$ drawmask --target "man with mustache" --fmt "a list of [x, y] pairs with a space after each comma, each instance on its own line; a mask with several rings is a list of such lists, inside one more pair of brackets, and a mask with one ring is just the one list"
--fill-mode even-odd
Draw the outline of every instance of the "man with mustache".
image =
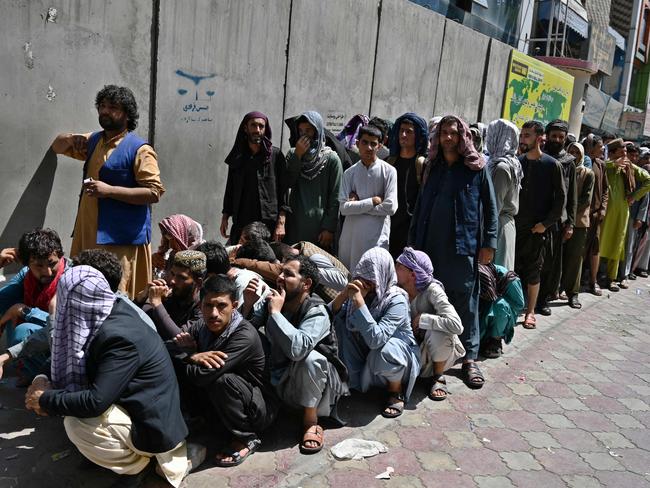
[[57, 136], [51, 146], [53, 151], [85, 162], [83, 168], [83, 187], [81, 192], [70, 254], [74, 256], [85, 249], [102, 248], [117, 255], [123, 267], [123, 278], [119, 290], [126, 291], [131, 298], [151, 281], [152, 274], [151, 239], [151, 205], [158, 202], [165, 190], [161, 182], [156, 153], [151, 146], [134, 132], [139, 116], [135, 98], [130, 88], [107, 84], [97, 95], [95, 100], [101, 131], [84, 134], [63, 133]]

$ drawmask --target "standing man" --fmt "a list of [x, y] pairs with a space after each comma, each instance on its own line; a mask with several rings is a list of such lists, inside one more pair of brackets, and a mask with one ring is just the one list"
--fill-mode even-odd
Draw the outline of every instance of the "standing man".
[[339, 259], [349, 269], [354, 268], [365, 251], [374, 247], [389, 248], [390, 222], [398, 207], [397, 198], [397, 172], [391, 165], [377, 158], [377, 152], [381, 145], [381, 132], [374, 126], [364, 126], [359, 129], [357, 143], [361, 160], [345, 171], [339, 195], [340, 213], [346, 217], [339, 242]]
[[[251, 112], [245, 115], [239, 127], [234, 145], [225, 160], [228, 167], [228, 175], [224, 197], [220, 233], [232, 245], [237, 244], [243, 227], [252, 222], [261, 221], [267, 226], [272, 235], [273, 240], [283, 240], [285, 233], [286, 213], [288, 209], [285, 205], [285, 183], [286, 161], [279, 148], [273, 146], [271, 140], [272, 134], [267, 116], [260, 112]], [[233, 223], [228, 235], [229, 220], [232, 216]]]
[[519, 198], [519, 211], [516, 217], [516, 236], [515, 271], [527, 287], [527, 308], [523, 325], [527, 329], [536, 329], [535, 309], [540, 288], [540, 276], [545, 257], [544, 248], [548, 229], [560, 219], [565, 201], [565, 192], [561, 166], [551, 157], [541, 152], [541, 147], [544, 137], [544, 128], [539, 121], [527, 121], [522, 127], [519, 146], [520, 157], [523, 173], [523, 183]]
[[70, 254], [74, 256], [85, 249], [102, 248], [117, 255], [123, 267], [123, 276], [120, 290], [126, 291], [131, 298], [151, 280], [152, 273], [151, 238], [151, 205], [158, 202], [165, 190], [161, 182], [157, 156], [152, 147], [134, 132], [139, 116], [135, 98], [130, 88], [108, 85], [97, 93], [95, 102], [102, 131], [85, 134], [64, 133], [57, 136], [51, 147], [54, 152], [85, 161], [83, 168], [83, 187], [80, 198]]
[[548, 300], [557, 298], [563, 267], [563, 243], [572, 238], [575, 222], [577, 202], [576, 181], [576, 168], [573, 157], [564, 149], [568, 131], [568, 124], [561, 120], [555, 120], [546, 125], [546, 142], [544, 146], [544, 152], [556, 160], [562, 167], [564, 186], [566, 191], [565, 202], [561, 218], [550, 230], [547, 234], [544, 263], [541, 274], [541, 281], [537, 311], [543, 315], [547, 316], [551, 314], [551, 310], [548, 304]]
[[601, 296], [602, 292], [597, 282], [597, 277], [600, 261], [600, 235], [601, 229], [607, 210], [609, 194], [609, 190], [607, 176], [603, 160], [604, 150], [604, 145], [601, 137], [590, 133], [585, 139], [585, 153], [591, 158], [592, 164], [592, 170], [594, 174], [594, 184], [590, 209], [589, 229], [587, 235], [585, 245], [585, 259], [586, 267], [589, 268], [589, 291], [596, 296]]
[[428, 144], [427, 122], [414, 113], [406, 113], [397, 119], [390, 132], [389, 141], [390, 156], [386, 161], [395, 167], [397, 174], [397, 193], [398, 203], [397, 210], [391, 218], [391, 229], [389, 250], [394, 259], [398, 257], [407, 244], [409, 229], [419, 190]]
[[338, 197], [343, 170], [338, 156], [331, 148], [325, 145], [324, 123], [320, 113], [313, 111], [306, 111], [296, 120], [299, 138], [294, 148], [290, 149], [287, 155], [287, 186], [291, 189], [290, 204], [292, 211], [287, 217], [287, 241], [291, 243], [303, 241], [312, 242], [329, 251], [333, 251], [334, 237], [338, 223], [338, 212], [339, 206]]
[[498, 219], [495, 196], [484, 158], [474, 147], [469, 129], [464, 121], [454, 116], [444, 116], [436, 127], [431, 139], [429, 154], [430, 163], [425, 170], [422, 187], [411, 223], [409, 241], [416, 248], [428, 254], [451, 303], [461, 318], [464, 330], [460, 338], [467, 352], [462, 367], [465, 382], [471, 388], [481, 388], [485, 380], [475, 361], [478, 357], [480, 337], [479, 324], [479, 286], [478, 263], [486, 264], [492, 261], [497, 243], [497, 231]]

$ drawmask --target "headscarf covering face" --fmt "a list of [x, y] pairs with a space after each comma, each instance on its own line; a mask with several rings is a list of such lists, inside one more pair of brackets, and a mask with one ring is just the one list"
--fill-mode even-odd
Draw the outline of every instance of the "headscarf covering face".
[[371, 314], [376, 321], [381, 316], [392, 297], [396, 295], [400, 294], [406, 297], [408, 303], [408, 297], [405, 291], [397, 286], [397, 279], [393, 259], [389, 252], [385, 249], [378, 247], [374, 247], [364, 253], [360, 259], [352, 274], [352, 279], [362, 278], [375, 284], [375, 296], [372, 303], [368, 307]]
[[571, 152], [570, 151], [571, 148], [575, 148], [579, 151], [580, 155], [576, 158], [574, 162], [576, 166], [577, 167], [582, 166], [584, 161], [584, 148], [581, 143], [575, 142], [571, 142], [567, 147], [567, 152]]
[[505, 119], [498, 119], [491, 122], [487, 127], [486, 148], [489, 154], [488, 167], [491, 176], [494, 176], [494, 172], [498, 164], [503, 162], [507, 164], [516, 182], [517, 188], [520, 188], [523, 177], [523, 171], [519, 160], [516, 156], [519, 138], [519, 130], [515, 124]]
[[303, 122], [309, 123], [316, 131], [316, 137], [312, 142], [310, 147], [302, 157], [301, 176], [310, 181], [320, 174], [328, 161], [331, 150], [325, 143], [325, 132], [323, 119], [319, 113], [315, 111], [306, 111], [296, 120], [296, 127]]
[[483, 153], [484, 149], [484, 138], [483, 131], [477, 124], [469, 127], [470, 132], [472, 137], [472, 141], [476, 150], [480, 153]]
[[62, 276], [58, 285], [57, 294], [56, 315], [54, 319], [53, 337], [51, 355], [51, 372], [52, 382], [55, 388], [73, 392], [86, 389], [89, 383], [86, 372], [86, 355], [90, 344], [113, 308], [116, 297], [105, 278], [100, 272], [89, 266], [82, 265], [70, 268]]
[[426, 156], [428, 145], [428, 130], [426, 121], [415, 113], [408, 112], [397, 118], [390, 131], [388, 146], [389, 146], [390, 156], [398, 157], [400, 153], [400, 146], [399, 141], [400, 127], [403, 122], [407, 122], [413, 125], [415, 130], [415, 147], [417, 156]]
[[436, 280], [433, 276], [433, 266], [431, 261], [427, 254], [421, 251], [415, 250], [410, 247], [406, 247], [396, 261], [410, 270], [415, 274], [416, 286], [416, 290], [420, 292], [424, 291], [434, 282], [444, 287], [440, 281]]
[[[159, 224], [160, 230], [163, 235], [167, 234], [175, 239], [181, 250], [185, 250], [193, 248], [203, 243], [203, 230], [201, 225], [186, 215], [180, 214], [174, 214], [163, 219]], [[169, 243], [167, 242], [162, 244], [158, 249], [159, 253], [164, 254], [169, 248]]]
[[245, 115], [239, 127], [234, 145], [225, 160], [226, 164], [230, 166], [235, 163], [239, 156], [248, 149], [248, 137], [245, 131], [247, 122], [252, 119], [260, 118], [265, 121], [265, 131], [261, 143], [263, 152], [265, 156], [265, 162], [270, 163], [272, 151], [272, 141], [271, 143], [272, 133], [271, 128], [267, 116], [261, 112], [253, 111]]
[[469, 128], [466, 123], [457, 116], [449, 115], [442, 118], [435, 128], [431, 139], [431, 143], [429, 149], [429, 161], [435, 161], [439, 153], [440, 139], [440, 132], [443, 126], [449, 123], [456, 122], [459, 134], [458, 152], [463, 157], [465, 166], [475, 171], [481, 170], [486, 165], [485, 160], [483, 155], [478, 152], [474, 146]]
[[342, 142], [347, 149], [355, 149], [359, 130], [362, 126], [368, 125], [369, 119], [366, 115], [361, 114], [357, 114], [349, 120], [341, 132], [337, 135], [337, 139]]

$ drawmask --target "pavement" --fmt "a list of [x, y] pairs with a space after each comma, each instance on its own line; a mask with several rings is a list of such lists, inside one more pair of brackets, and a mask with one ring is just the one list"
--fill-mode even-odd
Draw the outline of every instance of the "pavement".
[[[217, 440], [204, 433], [203, 440], [211, 444], [209, 459], [185, 480], [182, 486], [238, 488], [253, 487], [428, 487], [439, 486], [497, 488], [540, 486], [545, 488], [650, 487], [650, 365], [647, 354], [650, 349], [650, 280], [637, 279], [628, 290], [597, 297], [582, 293], [583, 310], [575, 311], [561, 302], [552, 302], [553, 314], [549, 317], [538, 317], [538, 330], [529, 331], [517, 326], [515, 337], [502, 358], [481, 362], [488, 383], [479, 391], [468, 390], [453, 372], [448, 377], [451, 394], [446, 402], [434, 402], [426, 398], [426, 382], [419, 384], [401, 418], [391, 420], [380, 417], [381, 395], [356, 395], [343, 401], [339, 412], [348, 422], [347, 427], [325, 430], [326, 447], [320, 453], [306, 457], [297, 451], [299, 419], [288, 414], [264, 436], [264, 446], [239, 467], [226, 469], [216, 467], [209, 461]], [[85, 487], [102, 488], [116, 481], [115, 474], [102, 470], [80, 466], [82, 458], [66, 437], [60, 418], [40, 418], [23, 408], [24, 389], [13, 388], [13, 377], [0, 381], [0, 487]], [[336, 461], [328, 448], [347, 438], [378, 440], [388, 447], [388, 452], [359, 461]], [[144, 485], [151, 488], [168, 486], [152, 473]], [[390, 481], [374, 478], [389, 466], [395, 468]]]

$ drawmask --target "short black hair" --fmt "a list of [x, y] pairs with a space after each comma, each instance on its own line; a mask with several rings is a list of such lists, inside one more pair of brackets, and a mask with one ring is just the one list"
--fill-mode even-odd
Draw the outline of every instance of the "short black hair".
[[60, 238], [54, 230], [47, 228], [45, 229], [35, 229], [22, 235], [19, 241], [18, 248], [18, 256], [23, 265], [28, 266], [30, 259], [47, 259], [53, 252], [59, 257], [63, 257], [63, 250]]
[[271, 249], [272, 249], [277, 260], [282, 261], [287, 257], [294, 254], [293, 250], [296, 249], [295, 248], [283, 242], [271, 242], [270, 245]]
[[137, 105], [133, 92], [128, 88], [115, 85], [105, 85], [97, 94], [95, 100], [95, 105], [97, 109], [102, 101], [106, 100], [116, 104], [120, 104], [127, 115], [127, 127], [128, 131], [133, 131], [137, 127], [137, 123], [139, 116]]
[[381, 131], [376, 126], [372, 125], [365, 125], [359, 128], [357, 140], [361, 139], [363, 135], [368, 135], [366, 136], [374, 137], [378, 139], [379, 143], [383, 143], [383, 139]]
[[284, 264], [292, 261], [299, 261], [299, 272], [302, 277], [311, 279], [312, 283], [309, 291], [312, 292], [317, 288], [320, 283], [320, 274], [317, 266], [307, 257], [303, 255], [293, 255], [286, 258]]
[[637, 145], [632, 142], [628, 142], [625, 146], [628, 154], [631, 152], [633, 153], [640, 154], [640, 149]]
[[250, 223], [243, 227], [241, 232], [241, 236], [246, 236], [247, 241], [256, 238], [268, 242], [271, 238], [271, 234], [268, 228], [265, 223], [258, 221]]
[[206, 241], [196, 247], [196, 250], [202, 252], [206, 255], [206, 274], [226, 274], [230, 269], [230, 263], [227, 251], [223, 245], [216, 241], [212, 240], [210, 241]]
[[545, 134], [545, 128], [542, 124], [541, 122], [535, 120], [532, 120], [525, 122], [522, 127], [522, 129], [533, 129], [535, 133], [537, 136], [541, 136]]
[[391, 124], [386, 120], [378, 117], [374, 117], [369, 121], [368, 125], [375, 127], [380, 130], [382, 136], [382, 140], [384, 140], [388, 134], [390, 130]]
[[275, 262], [276, 258], [273, 250], [267, 242], [259, 239], [250, 239], [237, 250], [237, 258], [243, 258], [259, 260], [260, 261]]
[[101, 273], [108, 283], [112, 291], [115, 292], [118, 290], [122, 277], [123, 270], [119, 259], [116, 254], [102, 249], [89, 249], [80, 252], [77, 256], [73, 257], [73, 266], [86, 265], [92, 267]]
[[238, 291], [235, 282], [229, 278], [224, 274], [218, 274], [208, 278], [203, 284], [199, 294], [201, 301], [209, 294], [215, 294], [219, 295], [224, 294], [228, 294], [232, 302], [236, 301], [238, 297]]

